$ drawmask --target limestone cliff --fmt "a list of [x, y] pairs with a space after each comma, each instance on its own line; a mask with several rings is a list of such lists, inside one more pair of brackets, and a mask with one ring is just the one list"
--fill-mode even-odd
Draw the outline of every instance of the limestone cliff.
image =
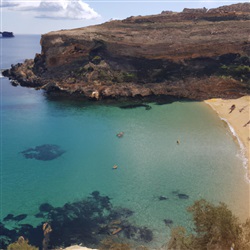
[[157, 95], [170, 95], [200, 100], [215, 97], [236, 97], [250, 93], [250, 3], [246, 3], [220, 7], [216, 9], [185, 9], [179, 13], [164, 11], [158, 15], [130, 17], [124, 20], [114, 20], [103, 24], [76, 29], [55, 31], [41, 36], [41, 54], [37, 54], [33, 60], [27, 60], [22, 64], [18, 64], [3, 73], [15, 82], [24, 86], [41, 88], [51, 92], [56, 91], [96, 98], [110, 98], [146, 96]]

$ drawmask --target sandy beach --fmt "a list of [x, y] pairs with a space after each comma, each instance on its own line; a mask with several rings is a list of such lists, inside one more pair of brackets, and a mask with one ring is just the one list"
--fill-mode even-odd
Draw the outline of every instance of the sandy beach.
[[250, 146], [249, 148], [250, 140], [250, 96], [246, 96], [236, 99], [211, 99], [204, 101], [209, 105], [216, 111], [220, 118], [224, 119], [235, 132], [235, 136], [237, 135], [240, 146], [244, 148], [244, 152], [245, 156], [248, 160], [245, 167], [247, 167], [248, 179], [250, 179]]

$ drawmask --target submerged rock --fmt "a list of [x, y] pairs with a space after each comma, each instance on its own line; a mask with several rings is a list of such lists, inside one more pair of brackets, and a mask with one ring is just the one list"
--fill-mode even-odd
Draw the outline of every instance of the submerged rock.
[[189, 196], [187, 194], [179, 193], [177, 196], [181, 199], [189, 199]]
[[[148, 228], [135, 225], [128, 221], [128, 217], [132, 216], [134, 212], [129, 209], [121, 207], [114, 209], [108, 196], [102, 196], [99, 191], [93, 191], [90, 196], [85, 199], [70, 203], [69, 202], [60, 207], [54, 207], [47, 203], [43, 203], [38, 207], [39, 213], [34, 217], [39, 218], [44, 218], [40, 221], [49, 221], [52, 230], [50, 233], [50, 240], [48, 249], [57, 249], [61, 246], [69, 246], [75, 244], [83, 244], [89, 247], [95, 247], [99, 246], [100, 242], [108, 236], [106, 235], [114, 235], [121, 241], [125, 241], [128, 239], [132, 240], [130, 241], [149, 242], [153, 240], [153, 232]], [[29, 224], [22, 224], [18, 223], [18, 226], [12, 230], [7, 229], [4, 224], [0, 222], [0, 229], [1, 233], [0, 240], [0, 249], [7, 249], [8, 242], [14, 242], [18, 236], [22, 235], [27, 238], [31, 244], [37, 246], [41, 249], [44, 237], [43, 223], [40, 223], [35, 227]], [[8, 213], [5, 220], [21, 221], [28, 215], [22, 214], [16, 216]]]
[[160, 196], [157, 198], [161, 201], [166, 200], [168, 200], [168, 197], [164, 196]]
[[170, 226], [173, 224], [173, 220], [169, 219], [164, 219], [164, 221], [165, 225]]
[[124, 235], [129, 239], [143, 241], [148, 243], [149, 242], [153, 240], [153, 234], [151, 230], [146, 227], [137, 227], [133, 225], [130, 224], [126, 226], [123, 231]]
[[15, 216], [13, 219], [13, 220], [18, 221], [24, 220], [27, 216], [27, 214], [22, 214]]
[[57, 145], [49, 144], [43, 144], [45, 145], [37, 146], [34, 148], [30, 148], [21, 152], [26, 159], [35, 159], [45, 161], [52, 160], [57, 158], [66, 152]]
[[5, 221], [14, 220], [14, 215], [13, 214], [9, 214], [2, 220]]
[[100, 192], [98, 191], [94, 191], [90, 194], [94, 197], [93, 198], [97, 199], [100, 198]]
[[120, 106], [121, 109], [132, 109], [136, 108], [145, 107], [145, 110], [150, 110], [152, 107], [150, 105], [144, 104], [130, 104], [126, 105]]
[[53, 208], [54, 207], [50, 204], [48, 203], [44, 203], [39, 206], [39, 211], [42, 212], [42, 213], [51, 211]]
[[40, 212], [34, 215], [36, 216], [34, 217], [39, 218], [45, 218], [45, 214], [42, 212]]

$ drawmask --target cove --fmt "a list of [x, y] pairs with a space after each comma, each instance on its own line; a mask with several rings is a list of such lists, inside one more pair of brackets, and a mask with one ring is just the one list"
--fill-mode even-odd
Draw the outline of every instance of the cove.
[[[154, 102], [145, 104], [151, 107], [147, 110], [144, 105], [133, 108], [119, 108], [124, 105], [113, 104], [49, 98], [43, 92], [30, 89], [11, 86], [6, 78], [1, 78], [3, 94], [2, 117], [2, 204], [1, 222], [9, 213], [15, 217], [21, 214], [23, 219], [18, 222], [7, 220], [3, 223], [8, 229], [23, 224], [38, 225], [43, 219], [38, 216], [40, 206], [47, 203], [55, 207], [63, 207], [65, 203], [73, 203], [90, 196], [94, 191], [98, 191], [101, 195], [109, 197], [113, 207], [129, 209], [133, 213], [127, 218], [133, 225], [149, 228], [153, 233], [153, 239], [148, 242], [138, 242], [134, 244], [144, 244], [152, 248], [161, 246], [166, 242], [172, 226], [181, 225], [192, 228], [191, 220], [185, 209], [196, 200], [203, 198], [215, 203], [222, 201], [228, 205], [239, 218], [246, 218], [248, 209], [247, 195], [249, 186], [244, 180], [244, 171], [241, 160], [238, 156], [239, 148], [227, 127], [206, 104], [198, 102], [178, 101], [163, 105], [158, 105]], [[51, 161], [39, 161], [35, 159], [26, 159], [20, 152], [41, 145], [57, 145], [66, 152]], [[121, 138], [116, 137], [119, 132], [125, 132]], [[117, 170], [112, 168], [117, 164]]]

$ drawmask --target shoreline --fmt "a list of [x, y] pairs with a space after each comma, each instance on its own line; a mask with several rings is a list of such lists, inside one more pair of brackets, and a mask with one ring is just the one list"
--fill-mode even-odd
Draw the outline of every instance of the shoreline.
[[218, 115], [220, 119], [226, 122], [232, 134], [237, 140], [240, 147], [240, 153], [243, 161], [243, 165], [247, 172], [246, 175], [246, 179], [250, 184], [250, 96], [244, 96], [237, 99], [225, 99], [217, 98], [205, 100], [205, 103], [209, 105]]

